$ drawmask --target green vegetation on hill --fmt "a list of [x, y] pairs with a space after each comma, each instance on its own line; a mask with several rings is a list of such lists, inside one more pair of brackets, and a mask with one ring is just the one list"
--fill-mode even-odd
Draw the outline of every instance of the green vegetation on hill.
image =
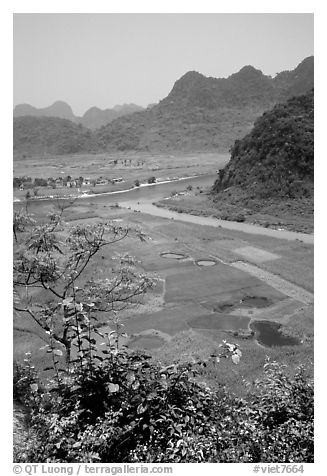
[[227, 151], [236, 139], [240, 138], [250, 131], [256, 118], [279, 102], [294, 95], [303, 94], [313, 87], [313, 56], [304, 60], [294, 71], [281, 73], [274, 78], [265, 75], [260, 71], [251, 66], [246, 66], [236, 73], [227, 78], [218, 78], [207, 77], [195, 71], [188, 72], [175, 83], [169, 95], [152, 108], [141, 112], [120, 118], [101, 128], [97, 135], [106, 149], [126, 150], [133, 149], [155, 151], [177, 150], [188, 151], [214, 150]]
[[95, 129], [107, 124], [113, 120], [126, 114], [130, 114], [137, 111], [143, 110], [143, 108], [134, 104], [117, 105], [112, 109], [106, 109], [102, 110], [96, 107], [92, 107], [86, 111], [82, 117], [75, 116], [70, 105], [62, 101], [57, 101], [50, 106], [43, 108], [36, 108], [28, 104], [19, 104], [15, 106], [13, 113], [13, 117], [23, 117], [27, 116], [42, 117], [54, 117], [67, 119], [75, 123], [81, 124], [85, 127], [92, 129]]
[[256, 122], [252, 130], [241, 140], [236, 140], [231, 150], [231, 158], [225, 167], [219, 170], [219, 175], [210, 192], [206, 194], [201, 190], [172, 199], [161, 200], [158, 205], [175, 211], [210, 216], [225, 220], [238, 221], [247, 221], [265, 226], [309, 233], [313, 232], [314, 190], [314, 97], [312, 89], [305, 95], [294, 97], [284, 103], [276, 105], [273, 109], [263, 114]]
[[[262, 113], [276, 104], [295, 95], [303, 94], [313, 87], [313, 57], [308, 57], [292, 71], [283, 72], [272, 78], [251, 66], [245, 66], [238, 72], [226, 78], [217, 78], [207, 77], [195, 71], [190, 71], [177, 80], [168, 96], [152, 107], [142, 111], [129, 114], [134, 108], [129, 107], [124, 116], [111, 120], [116, 114], [122, 114], [123, 110], [107, 110], [103, 111], [93, 108], [87, 112], [81, 122], [92, 129], [106, 122], [112, 121], [93, 132], [83, 129], [83, 140], [74, 140], [76, 133], [73, 125], [69, 126], [72, 133], [72, 152], [76, 151], [87, 152], [95, 149], [113, 151], [121, 151], [134, 150], [156, 152], [173, 151], [228, 151], [235, 140], [242, 137], [250, 131], [254, 122]], [[36, 153], [43, 153], [43, 145], [35, 130], [35, 123], [25, 123], [23, 134], [14, 121], [14, 142], [16, 149], [22, 152], [34, 151]], [[68, 144], [57, 149], [53, 143], [47, 152], [61, 154], [64, 148], [69, 153], [70, 148]], [[45, 135], [56, 135], [56, 131], [49, 133], [49, 121], [44, 127], [46, 131]], [[31, 134], [28, 133], [28, 126], [31, 127]], [[46, 118], [38, 118], [44, 122]]]
[[13, 140], [14, 152], [20, 152], [26, 154], [71, 154], [79, 152], [90, 152], [97, 151], [99, 147], [91, 131], [66, 119], [55, 117], [39, 117], [26, 116], [14, 118], [14, 131]]
[[230, 162], [219, 172], [219, 176], [213, 187], [213, 192], [218, 193], [232, 186], [238, 187], [251, 198], [269, 198], [273, 197], [284, 198], [313, 197], [314, 161], [314, 103], [313, 90], [306, 95], [295, 97], [284, 103], [276, 106], [257, 120], [252, 131], [241, 140], [237, 140], [232, 148]]

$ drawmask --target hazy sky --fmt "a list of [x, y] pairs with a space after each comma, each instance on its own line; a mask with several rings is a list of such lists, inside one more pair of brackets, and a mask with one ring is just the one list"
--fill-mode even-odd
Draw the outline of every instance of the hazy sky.
[[227, 77], [249, 63], [270, 76], [287, 69], [292, 69], [306, 57], [313, 54], [313, 14], [305, 14], [136, 14], [51, 14], [14, 14], [14, 104], [29, 103], [36, 107], [45, 107], [57, 100], [64, 100], [71, 105], [76, 115], [81, 115], [90, 107], [110, 108], [117, 104], [132, 102], [143, 106], [160, 100], [168, 94], [176, 80], [188, 71], [195, 70], [207, 76]]

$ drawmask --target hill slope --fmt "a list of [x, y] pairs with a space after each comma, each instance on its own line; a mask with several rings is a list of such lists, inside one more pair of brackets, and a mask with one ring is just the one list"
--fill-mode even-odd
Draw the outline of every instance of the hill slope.
[[[231, 159], [224, 169], [219, 171], [219, 177], [213, 186], [211, 198], [217, 210], [224, 210], [228, 216], [249, 217], [252, 222], [254, 218], [258, 223], [267, 224], [274, 223], [283, 227], [299, 231], [313, 231], [314, 191], [314, 99], [312, 90], [306, 95], [295, 97], [284, 103], [276, 106], [257, 120], [252, 131], [241, 140], [236, 141], [231, 151]], [[277, 221], [270, 218], [277, 217]]]
[[219, 175], [209, 193], [195, 190], [189, 191], [185, 194], [160, 201], [157, 205], [179, 212], [183, 212], [196, 215], [213, 216], [219, 219], [250, 222], [273, 228], [282, 228], [294, 231], [313, 232], [314, 189], [314, 104], [313, 89], [305, 95], [292, 98], [285, 103], [278, 104], [271, 110], [265, 113], [256, 121], [252, 131], [241, 140], [237, 140], [231, 150], [231, 159], [224, 168], [219, 171]]
[[177, 81], [168, 96], [150, 109], [118, 119], [97, 131], [97, 137], [105, 148], [110, 149], [127, 150], [131, 149], [157, 151], [176, 150], [187, 151], [214, 150], [227, 151], [234, 141], [250, 131], [256, 118], [280, 101], [295, 95], [304, 93], [313, 86], [313, 57], [305, 59], [295, 70], [281, 73], [274, 78], [265, 75], [260, 71], [251, 66], [246, 66], [236, 73], [226, 78], [208, 78], [197, 72], [193, 71], [187, 73]]
[[70, 105], [62, 101], [57, 101], [50, 106], [43, 108], [36, 108], [28, 104], [18, 104], [14, 109], [13, 114], [14, 118], [26, 116], [43, 117], [56, 117], [66, 119], [76, 123], [80, 123], [85, 127], [92, 129], [98, 128], [109, 123], [115, 119], [125, 115], [131, 114], [138, 111], [143, 111], [142, 107], [135, 104], [129, 104], [117, 105], [110, 109], [105, 109], [103, 110], [97, 107], [92, 107], [86, 111], [82, 117], [75, 116]]
[[295, 97], [284, 103], [276, 106], [257, 120], [252, 131], [241, 140], [236, 141], [231, 151], [231, 158], [228, 164], [219, 173], [219, 177], [213, 187], [213, 192], [220, 192], [228, 187], [235, 186], [241, 187], [252, 195], [262, 198], [275, 196], [292, 198], [313, 195], [314, 164], [314, 105], [313, 90], [306, 95]]
[[[44, 153], [44, 142], [48, 144], [48, 153], [70, 153], [65, 151], [70, 149], [85, 152], [92, 150], [126, 151], [132, 150], [158, 152], [175, 151], [187, 152], [206, 151], [228, 151], [235, 140], [250, 132], [254, 122], [263, 112], [282, 100], [293, 95], [303, 94], [313, 87], [313, 57], [308, 57], [295, 70], [282, 72], [274, 78], [267, 76], [252, 66], [245, 66], [238, 72], [226, 78], [208, 78], [195, 71], [188, 72], [177, 81], [168, 96], [157, 104], [139, 112], [130, 112], [139, 106], [131, 105], [117, 106], [113, 109], [101, 110], [93, 107], [81, 118], [73, 119], [92, 129], [106, 122], [112, 121], [93, 132], [82, 129], [74, 129], [73, 124], [63, 126], [63, 134], [67, 133], [68, 129], [72, 131], [72, 143], [70, 148], [68, 137], [64, 139], [65, 145], [60, 144], [59, 123], [54, 121], [54, 131], [50, 130], [52, 122], [47, 121], [42, 127], [40, 122], [36, 123], [28, 119], [24, 123], [14, 121], [14, 139], [15, 149], [24, 153]], [[29, 113], [31, 106], [15, 107], [16, 114]], [[41, 140], [39, 136], [41, 128], [45, 134], [45, 138]], [[83, 132], [83, 140], [74, 140]], [[58, 140], [58, 148], [53, 140], [55, 136]], [[27, 126], [32, 127], [29, 135]], [[117, 115], [123, 116], [112, 120]]]
[[80, 124], [78, 125], [68, 120], [55, 117], [41, 117], [26, 116], [22, 117], [14, 118], [14, 131], [13, 140], [14, 152], [21, 152], [27, 154], [41, 154], [45, 153], [52, 154], [70, 154], [80, 152], [89, 152], [98, 150], [98, 145], [91, 130], [85, 128]]
[[101, 110], [100, 108], [94, 107], [88, 109], [82, 117], [78, 118], [77, 122], [79, 122], [84, 126], [91, 129], [96, 129], [111, 122], [116, 119], [122, 116], [126, 115], [131, 114], [138, 111], [142, 111], [144, 109], [142, 107], [134, 104], [125, 104], [123, 105], [117, 105], [112, 109], [107, 109]]

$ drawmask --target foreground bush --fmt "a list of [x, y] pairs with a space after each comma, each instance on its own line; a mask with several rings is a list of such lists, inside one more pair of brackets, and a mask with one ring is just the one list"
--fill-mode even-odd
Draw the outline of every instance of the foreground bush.
[[[204, 362], [193, 363], [163, 367], [145, 354], [107, 348], [100, 354], [76, 363], [64, 377], [41, 384], [29, 361], [26, 368], [18, 367], [14, 384], [15, 397], [26, 405], [30, 413], [29, 434], [19, 448], [15, 448], [15, 461], [20, 462], [261, 462], [313, 462], [313, 388], [302, 369], [292, 378], [286, 376], [282, 368], [276, 363], [266, 363], [262, 380], [257, 381], [246, 399], [237, 398], [224, 389], [213, 391], [199, 381], [197, 370]], [[223, 351], [225, 357], [231, 356], [236, 364], [240, 353], [235, 346], [224, 343]]]

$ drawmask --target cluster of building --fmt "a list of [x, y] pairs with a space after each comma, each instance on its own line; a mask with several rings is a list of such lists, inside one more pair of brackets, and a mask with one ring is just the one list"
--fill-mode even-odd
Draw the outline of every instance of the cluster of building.
[[118, 183], [124, 181], [122, 177], [114, 178], [110, 179], [102, 177], [96, 178], [85, 178], [83, 177], [73, 178], [69, 175], [65, 177], [54, 178], [50, 177], [46, 179], [42, 178], [35, 178], [34, 180], [30, 177], [26, 176], [20, 177], [14, 177], [13, 182], [13, 187], [21, 190], [32, 189], [36, 187], [50, 187], [54, 188], [61, 187], [77, 187], [88, 186], [105, 185], [111, 183]]

